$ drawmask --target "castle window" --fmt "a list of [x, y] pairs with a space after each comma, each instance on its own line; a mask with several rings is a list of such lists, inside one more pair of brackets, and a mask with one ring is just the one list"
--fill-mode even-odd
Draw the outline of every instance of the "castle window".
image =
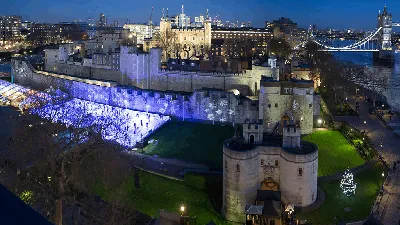
[[271, 108], [271, 104], [268, 104], [268, 108]]
[[261, 159], [261, 166], [265, 165], [264, 164], [264, 159]]
[[302, 177], [303, 173], [303, 172], [302, 168], [298, 168], [298, 176], [301, 177]]
[[195, 40], [195, 37], [193, 37], [193, 40]]
[[312, 170], [314, 174], [315, 172], [315, 164], [313, 162], [312, 166]]
[[312, 106], [312, 104], [309, 104], [310, 109]]
[[248, 129], [251, 129], [251, 124], [248, 124]]
[[255, 125], [255, 129], [258, 129], [258, 125]]
[[186, 40], [186, 37], [184, 37], [184, 40]]
[[239, 172], [240, 172], [240, 168], [239, 164], [236, 164], [236, 171]]
[[275, 167], [278, 167], [279, 165], [279, 161], [277, 160], [275, 160]]
[[227, 169], [228, 165], [226, 159], [225, 162], [225, 169]]
[[278, 103], [276, 103], [275, 105], [276, 109], [278, 107]]

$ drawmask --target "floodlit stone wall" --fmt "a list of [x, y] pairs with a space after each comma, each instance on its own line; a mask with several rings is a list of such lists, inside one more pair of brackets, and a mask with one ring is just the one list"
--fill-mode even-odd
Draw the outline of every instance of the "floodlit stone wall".
[[[315, 150], [305, 154], [287, 151], [281, 147], [262, 146], [264, 145], [255, 146], [251, 149], [231, 149], [227, 144], [229, 140], [224, 143], [223, 150], [223, 201], [222, 214], [227, 220], [240, 223], [245, 223], [245, 206], [255, 204], [257, 192], [261, 187], [263, 181], [268, 180], [272, 180], [278, 183], [283, 203], [303, 207], [310, 205], [316, 200], [317, 194], [318, 158], [318, 150], [315, 145]], [[301, 174], [298, 173], [301, 168]]]
[[197, 120], [210, 123], [229, 122], [233, 124], [238, 123], [242, 123], [247, 119], [255, 120], [258, 116], [258, 107], [254, 102], [248, 101], [239, 101], [239, 97], [230, 92], [224, 92], [219, 90], [205, 89], [201, 89], [191, 93], [167, 92], [117, 86], [108, 87], [59, 78], [43, 74], [36, 71], [26, 61], [14, 60], [12, 68], [16, 83], [39, 90], [44, 90], [50, 87], [59, 88], [74, 97], [113, 106], [166, 115], [174, 116], [184, 120]]

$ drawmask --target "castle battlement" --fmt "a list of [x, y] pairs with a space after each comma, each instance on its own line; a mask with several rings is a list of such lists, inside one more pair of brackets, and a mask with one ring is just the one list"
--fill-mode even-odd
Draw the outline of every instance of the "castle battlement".
[[[264, 135], [261, 131], [261, 140], [256, 139], [263, 127], [258, 124], [243, 123], [243, 138], [233, 138], [225, 141], [223, 147], [223, 160], [224, 164], [223, 173], [223, 202], [222, 215], [228, 220], [240, 223], [246, 222], [245, 211], [246, 207], [257, 204], [256, 199], [259, 191], [277, 191], [281, 192], [283, 203], [303, 207], [311, 205], [317, 198], [318, 147], [310, 142], [300, 141], [301, 129], [293, 123], [285, 123], [284, 131], [282, 137]], [[270, 188], [264, 185], [267, 182], [277, 184]]]

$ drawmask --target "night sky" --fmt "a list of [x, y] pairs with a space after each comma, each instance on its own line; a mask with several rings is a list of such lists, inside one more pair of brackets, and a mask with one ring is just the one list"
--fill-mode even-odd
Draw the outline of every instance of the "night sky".
[[22, 15], [24, 20], [28, 20], [38, 22], [57, 22], [79, 20], [86, 20], [89, 16], [98, 20], [99, 13], [103, 12], [108, 18], [109, 23], [116, 19], [122, 24], [128, 19], [132, 22], [144, 22], [148, 20], [151, 12], [151, 7], [154, 6], [153, 21], [159, 22], [162, 8], [169, 8], [169, 15], [180, 13], [181, 5], [185, 4], [185, 13], [193, 18], [201, 14], [205, 14], [206, 9], [208, 8], [212, 17], [219, 15], [222, 20], [238, 21], [251, 21], [255, 27], [264, 27], [264, 20], [272, 20], [282, 16], [291, 18], [301, 26], [306, 27], [310, 24], [315, 24], [321, 28], [327, 27], [340, 29], [345, 28], [365, 29], [370, 30], [376, 26], [376, 18], [379, 9], [383, 9], [384, 4], [387, 4], [388, 10], [393, 12], [393, 21], [400, 21], [400, 0], [386, 0], [386, 2], [378, 0], [339, 0], [335, 1], [317, 0], [230, 0], [198, 0], [194, 1], [160, 0], [150, 0], [146, 1], [134, 0], [1, 0], [0, 15], [7, 15], [11, 14]]

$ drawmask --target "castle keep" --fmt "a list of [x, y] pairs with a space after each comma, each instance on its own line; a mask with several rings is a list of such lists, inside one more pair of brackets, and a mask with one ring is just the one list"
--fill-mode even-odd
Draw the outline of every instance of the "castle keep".
[[227, 220], [236, 222], [255, 221], [259, 224], [280, 224], [280, 219], [282, 215], [282, 204], [302, 207], [310, 205], [317, 199], [318, 149], [314, 144], [301, 141], [300, 136], [302, 132], [299, 123], [295, 123], [288, 115], [284, 115], [281, 122], [282, 136], [272, 136], [264, 131], [262, 124], [258, 123], [243, 123], [243, 133], [241, 138], [238, 137], [225, 141], [223, 148], [223, 158], [224, 162], [223, 173], [223, 203], [222, 214]]

